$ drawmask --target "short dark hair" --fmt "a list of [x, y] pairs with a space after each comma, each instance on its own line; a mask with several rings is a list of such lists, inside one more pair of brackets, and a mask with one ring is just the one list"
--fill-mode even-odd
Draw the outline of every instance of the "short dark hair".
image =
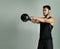
[[49, 8], [47, 9], [51, 10], [51, 7], [48, 5], [44, 5], [46, 6], [43, 6], [43, 8]]

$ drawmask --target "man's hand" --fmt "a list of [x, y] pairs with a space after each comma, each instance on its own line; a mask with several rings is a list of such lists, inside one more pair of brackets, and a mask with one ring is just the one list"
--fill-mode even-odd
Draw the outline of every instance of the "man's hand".
[[32, 17], [31, 20], [33, 23], [39, 23], [38, 19], [36, 18], [38, 17]]

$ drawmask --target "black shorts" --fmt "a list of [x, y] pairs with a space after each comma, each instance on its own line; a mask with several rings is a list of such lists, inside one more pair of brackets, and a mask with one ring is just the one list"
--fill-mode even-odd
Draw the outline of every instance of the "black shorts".
[[50, 40], [39, 40], [37, 49], [53, 49], [53, 41], [49, 39]]

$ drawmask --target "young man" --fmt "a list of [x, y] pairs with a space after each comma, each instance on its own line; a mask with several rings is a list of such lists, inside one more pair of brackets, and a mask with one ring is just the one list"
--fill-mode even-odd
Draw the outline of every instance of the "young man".
[[51, 8], [49, 5], [45, 5], [44, 7], [43, 5], [43, 13], [44, 17], [40, 18], [36, 17], [32, 17], [31, 20], [33, 23], [39, 23], [40, 25], [40, 36], [37, 49], [53, 49], [53, 41], [51, 33], [53, 27], [55, 22], [55, 19], [54, 18], [50, 16], [50, 12]]

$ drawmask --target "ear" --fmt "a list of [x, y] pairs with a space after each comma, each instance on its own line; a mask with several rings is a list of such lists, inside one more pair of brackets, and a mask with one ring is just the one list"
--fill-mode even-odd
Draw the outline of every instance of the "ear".
[[49, 11], [50, 13], [50, 10]]

